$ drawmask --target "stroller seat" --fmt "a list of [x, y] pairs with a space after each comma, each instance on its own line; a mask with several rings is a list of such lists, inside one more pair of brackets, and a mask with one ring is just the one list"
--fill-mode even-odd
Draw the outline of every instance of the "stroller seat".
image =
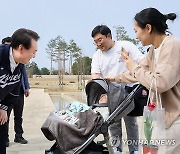
[[[110, 145], [109, 140], [108, 127], [113, 121], [116, 117], [120, 118], [126, 115], [133, 110], [134, 106], [133, 98], [136, 92], [139, 88], [139, 86], [135, 89], [128, 95], [125, 89], [125, 85], [122, 84], [110, 83], [103, 79], [94, 79], [86, 85], [87, 104], [91, 107], [84, 112], [77, 112], [76, 116], [79, 115], [78, 119], [83, 117], [87, 120], [84, 121], [80, 120], [74, 123], [76, 127], [72, 129], [72, 126], [66, 125], [69, 127], [63, 128], [58, 125], [53, 125], [45, 122], [48, 129], [51, 125], [51, 131], [47, 132], [47, 128], [45, 132], [44, 123], [41, 129], [44, 134], [49, 140], [56, 140], [56, 144], [52, 146], [57, 148], [50, 148], [50, 150], [46, 150], [46, 154], [87, 154], [96, 154], [95, 152], [98, 154], [108, 153], [113, 154], [112, 146]], [[93, 141], [99, 134], [103, 134], [108, 150], [102, 147], [101, 148]], [[74, 145], [72, 142], [70, 144], [72, 148], [68, 149], [62, 144], [65, 140], [65, 135], [73, 134], [70, 137], [71, 141], [74, 141]], [[107, 94], [107, 103], [100, 104], [99, 101], [102, 94]], [[49, 135], [52, 136], [48, 138], [49, 132], [51, 133], [54, 129], [59, 132], [58, 135]], [[82, 135], [81, 138], [83, 138], [82, 142], [77, 142], [73, 139], [80, 135]], [[106, 110], [105, 113], [109, 111], [107, 118], [103, 116], [102, 110]], [[55, 118], [57, 122], [58, 117], [54, 118], [51, 118], [51, 123], [55, 124]], [[78, 132], [83, 129], [83, 134], [78, 134], [80, 133]], [[92, 151], [97, 147], [97, 151]], [[82, 128], [83, 125], [87, 128]], [[95, 145], [92, 149], [92, 145]], [[87, 129], [89, 131], [87, 134]], [[94, 110], [98, 112], [94, 112]], [[89, 112], [89, 114], [86, 113]]]
[[70, 151], [74, 151], [74, 150], [88, 139], [90, 135], [94, 133], [102, 124], [103, 123], [103, 119], [101, 115], [93, 110], [88, 106], [82, 103], [78, 102], [73, 102], [68, 105], [66, 109], [61, 111], [55, 112], [51, 112], [50, 114], [42, 126], [41, 129], [46, 138], [51, 141], [56, 140], [56, 144], [57, 143], [62, 154], [65, 153], [70, 153]]

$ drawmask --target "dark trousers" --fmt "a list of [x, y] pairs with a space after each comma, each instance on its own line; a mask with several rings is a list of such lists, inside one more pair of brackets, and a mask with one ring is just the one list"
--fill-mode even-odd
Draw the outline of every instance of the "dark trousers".
[[5, 125], [0, 125], [0, 154], [6, 154], [6, 146], [7, 134], [7, 130], [6, 132], [7, 128], [7, 123], [3, 124]]
[[13, 108], [14, 116], [14, 125], [15, 137], [21, 137], [24, 131], [23, 130], [22, 125], [23, 119], [22, 119], [24, 104], [24, 95], [25, 94], [21, 93], [18, 98], [18, 102], [14, 104], [8, 108], [8, 122], [7, 135], [9, 131], [9, 118], [12, 110]]

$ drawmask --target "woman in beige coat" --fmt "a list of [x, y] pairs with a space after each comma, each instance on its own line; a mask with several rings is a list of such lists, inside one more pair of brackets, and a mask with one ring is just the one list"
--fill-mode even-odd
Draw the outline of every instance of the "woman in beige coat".
[[179, 131], [180, 127], [180, 41], [175, 39], [172, 35], [167, 34], [168, 25], [166, 23], [167, 20], [173, 20], [176, 18], [176, 14], [172, 13], [164, 15], [154, 8], [147, 8], [136, 14], [134, 24], [134, 29], [136, 34], [136, 38], [140, 40], [143, 46], [152, 45], [149, 51], [144, 59], [137, 64], [128, 55], [128, 51], [123, 49], [122, 55], [127, 67], [129, 71], [118, 75], [114, 77], [112, 76], [105, 77], [109, 80], [119, 82], [128, 83], [135, 82], [139, 82], [146, 87], [149, 88], [152, 80], [152, 77], [155, 76], [157, 83], [157, 89], [161, 96], [162, 104], [165, 109], [166, 115], [166, 135], [167, 139], [175, 139], [176, 144], [171, 146], [167, 146], [167, 154], [178, 154], [180, 151], [180, 135]]

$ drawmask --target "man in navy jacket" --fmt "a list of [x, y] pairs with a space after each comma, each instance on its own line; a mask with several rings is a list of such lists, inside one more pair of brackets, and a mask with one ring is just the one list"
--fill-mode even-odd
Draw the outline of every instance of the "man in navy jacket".
[[27, 144], [28, 142], [27, 140], [23, 138], [22, 134], [24, 133], [22, 125], [23, 120], [22, 115], [23, 115], [24, 101], [24, 94], [27, 98], [28, 97], [30, 93], [29, 90], [30, 88], [28, 80], [26, 71], [25, 66], [24, 66], [22, 70], [22, 75], [20, 91], [18, 99], [18, 103], [15, 103], [13, 107], [14, 115], [14, 123], [15, 137], [14, 142], [20, 143], [23, 144]]
[[[14, 113], [14, 123], [15, 137], [14, 142], [20, 143], [23, 144], [27, 144], [28, 142], [27, 140], [23, 138], [22, 134], [24, 133], [22, 125], [23, 120], [22, 116], [23, 117], [24, 99], [24, 94], [27, 98], [29, 96], [30, 92], [29, 93], [30, 86], [29, 84], [26, 69], [24, 64], [24, 66], [21, 70], [22, 75], [21, 82], [20, 91], [18, 99], [18, 102], [13, 104], [12, 105], [8, 107], [8, 109], [7, 113], [8, 113], [7, 131], [8, 139], [7, 137], [6, 147], [10, 146], [9, 145], [9, 120], [12, 109], [13, 109]], [[11, 44], [11, 37], [7, 37], [3, 39], [2, 40], [2, 44]]]
[[[10, 115], [13, 108], [14, 116], [14, 125], [15, 137], [14, 142], [20, 143], [23, 144], [27, 144], [28, 142], [27, 140], [23, 138], [22, 134], [24, 133], [22, 125], [23, 120], [23, 116], [24, 100], [24, 94], [27, 98], [28, 97], [30, 93], [29, 90], [30, 88], [27, 75], [25, 65], [21, 70], [22, 75], [21, 82], [20, 90], [18, 100], [19, 101], [13, 104], [14, 105], [9, 106], [8, 111], [8, 116], [10, 119]], [[6, 144], [7, 148], [9, 145], [9, 133]], [[8, 126], [7, 131], [9, 132], [9, 119], [8, 122]]]
[[12, 36], [12, 41], [11, 45], [0, 45], [0, 154], [6, 154], [6, 150], [7, 130], [7, 125], [6, 123], [8, 119], [7, 116], [7, 110], [10, 105], [16, 102], [19, 95], [19, 90], [21, 83], [20, 83], [22, 75], [20, 69], [24, 66], [21, 64], [26, 64], [28, 63], [30, 59], [34, 58], [37, 51], [37, 42], [39, 38], [38, 34], [34, 31], [23, 28], [22, 28], [15, 31]]

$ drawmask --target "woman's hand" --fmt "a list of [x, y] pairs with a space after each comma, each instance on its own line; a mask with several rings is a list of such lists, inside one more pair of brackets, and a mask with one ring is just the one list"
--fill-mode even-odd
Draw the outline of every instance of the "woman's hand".
[[122, 53], [121, 54], [123, 59], [126, 64], [126, 66], [128, 70], [132, 67], [133, 67], [134, 62], [129, 55], [129, 54], [122, 46]]

